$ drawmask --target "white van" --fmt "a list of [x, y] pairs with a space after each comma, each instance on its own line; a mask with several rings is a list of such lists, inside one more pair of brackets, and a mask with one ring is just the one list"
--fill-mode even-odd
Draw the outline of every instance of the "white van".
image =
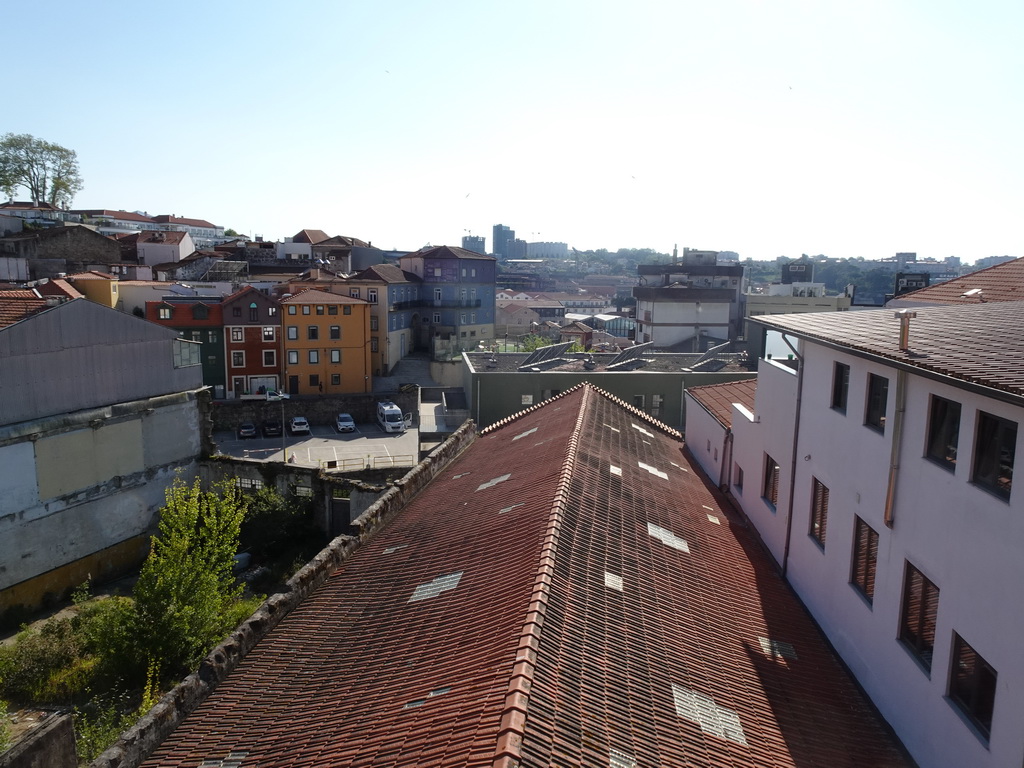
[[380, 401], [377, 407], [377, 419], [378, 423], [385, 432], [393, 433], [396, 432], [401, 433], [406, 430], [406, 420], [403, 416], [401, 409], [394, 403], [390, 401]]

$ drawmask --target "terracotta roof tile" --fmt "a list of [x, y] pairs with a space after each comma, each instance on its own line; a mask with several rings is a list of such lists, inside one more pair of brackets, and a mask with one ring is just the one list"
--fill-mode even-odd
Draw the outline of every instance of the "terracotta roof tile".
[[[1020, 301], [1024, 300], [1024, 258], [1020, 258], [976, 271], [963, 276], [899, 296], [893, 305], [904, 306], [915, 304], [931, 305], [940, 304], [979, 304], [982, 300], [989, 302]], [[965, 292], [981, 288], [981, 295], [963, 296]]]
[[715, 418], [720, 423], [727, 428], [731, 427], [732, 403], [740, 403], [753, 413], [757, 381], [756, 378], [746, 380], [687, 388], [687, 392]]
[[5, 328], [48, 308], [50, 305], [45, 298], [40, 298], [33, 291], [31, 296], [20, 295], [27, 292], [19, 291], [2, 291], [0, 295], [0, 329]]
[[[675, 766], [906, 766], [908, 762], [747, 529], [735, 520], [691, 464], [677, 432], [586, 384], [488, 429], [267, 636], [144, 763], [149, 768], [196, 765], [238, 750], [252, 766], [606, 766], [610, 765]], [[797, 658], [765, 654], [771, 640], [791, 643]]]
[[201, 220], [170, 215], [159, 215], [153, 217], [152, 220], [159, 223], [164, 223], [188, 226], [199, 228], [216, 229], [215, 225], [205, 220]]
[[303, 229], [293, 237], [293, 242], [300, 243], [317, 244], [330, 239], [326, 233], [320, 230]]
[[307, 303], [362, 304], [366, 304], [368, 301], [339, 294], [330, 293], [314, 289], [306, 289], [292, 296], [280, 300], [282, 304], [289, 304], [293, 303], [300, 304]]
[[914, 308], [917, 316], [910, 321], [909, 351], [899, 350], [900, 323], [893, 309], [795, 315], [760, 316], [749, 319], [770, 328], [817, 340], [838, 348], [893, 360], [912, 367], [1020, 395], [1024, 394], [1024, 335], [1016, 331], [1024, 326], [1024, 301]]

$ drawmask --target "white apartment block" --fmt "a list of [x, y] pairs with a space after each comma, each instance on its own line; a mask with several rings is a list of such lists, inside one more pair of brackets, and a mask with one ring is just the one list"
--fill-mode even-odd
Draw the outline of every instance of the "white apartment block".
[[922, 766], [1019, 767], [1024, 761], [1024, 660], [1019, 647], [1024, 631], [1024, 488], [1011, 489], [1019, 426], [1024, 419], [1024, 301], [921, 309], [898, 318], [893, 310], [763, 317], [756, 324], [787, 339], [794, 349], [792, 360], [760, 360], [754, 402], [730, 404], [725, 417], [714, 418], [714, 400], [730, 393], [711, 387], [687, 391], [687, 444], [716, 484], [727, 490], [757, 530], [785, 576], [915, 760]]

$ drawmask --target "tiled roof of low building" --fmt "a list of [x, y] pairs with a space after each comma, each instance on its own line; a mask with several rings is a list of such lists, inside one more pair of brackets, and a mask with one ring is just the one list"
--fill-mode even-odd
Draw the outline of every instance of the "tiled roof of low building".
[[892, 302], [895, 306], [954, 304], [976, 304], [988, 302], [1024, 301], [1024, 258], [1019, 258], [899, 296]]
[[757, 379], [752, 379], [686, 388], [686, 392], [712, 415], [720, 423], [727, 428], [731, 428], [732, 408], [732, 403], [739, 403], [753, 413], [754, 408]]
[[321, 230], [303, 229], [293, 237], [293, 242], [298, 243], [318, 244], [329, 239], [329, 236]]
[[149, 768], [193, 768], [234, 757], [242, 767], [329, 766], [476, 766], [491, 768], [570, 766], [874, 766], [910, 764], [754, 538], [699, 475], [675, 431], [587, 384], [489, 428], [267, 635], [143, 764]]
[[170, 215], [160, 215], [152, 217], [152, 220], [159, 223], [173, 224], [198, 228], [216, 229], [215, 225], [205, 220], [201, 220]]
[[58, 296], [70, 299], [73, 298], [82, 298], [83, 294], [75, 288], [65, 279], [50, 279], [45, 283], [39, 285], [37, 289], [41, 295], [48, 296]]
[[292, 303], [301, 304], [309, 303], [338, 304], [367, 304], [365, 300], [344, 295], [331, 293], [314, 289], [307, 289], [288, 297], [280, 300], [282, 304], [288, 304]]
[[751, 317], [750, 321], [778, 331], [785, 331], [855, 353], [884, 358], [910, 367], [998, 390], [1024, 395], [1024, 336], [1018, 330], [1024, 326], [1024, 301], [953, 306], [923, 307], [913, 309], [917, 316], [910, 320], [908, 351], [899, 349], [900, 325], [893, 308], [852, 312], [800, 314]]
[[164, 244], [169, 245], [180, 244], [188, 232], [180, 231], [169, 231], [148, 230], [138, 233], [138, 238], [136, 242], [143, 243]]
[[145, 215], [132, 212], [122, 211], [116, 211], [104, 209], [82, 209], [69, 211], [69, 213], [85, 215], [91, 218], [108, 219], [112, 219], [142, 223], [151, 223], [157, 219]]
[[355, 281], [368, 280], [375, 280], [390, 283], [418, 283], [422, 282], [420, 277], [393, 264], [377, 264], [369, 267], [351, 276], [351, 280]]
[[1, 291], [0, 296], [0, 329], [14, 324], [48, 308], [51, 304], [44, 298], [39, 297], [34, 291]]
[[437, 259], [468, 259], [492, 261], [496, 261], [495, 257], [479, 253], [458, 247], [448, 246], [438, 246], [434, 247], [427, 247], [413, 253], [407, 254], [400, 258], [419, 257]]

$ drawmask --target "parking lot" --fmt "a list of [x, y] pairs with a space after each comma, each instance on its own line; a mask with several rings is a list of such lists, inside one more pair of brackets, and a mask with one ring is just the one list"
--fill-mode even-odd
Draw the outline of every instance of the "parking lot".
[[215, 432], [214, 438], [220, 453], [234, 457], [280, 462], [285, 455], [289, 461], [298, 465], [343, 469], [353, 471], [365, 468], [412, 467], [418, 462], [419, 446], [418, 430], [414, 427], [403, 433], [386, 433], [375, 423], [357, 424], [355, 432], [339, 433], [333, 425], [311, 424], [309, 434], [292, 435], [286, 431], [284, 436], [264, 437], [261, 431], [256, 438], [239, 439], [235, 432]]

